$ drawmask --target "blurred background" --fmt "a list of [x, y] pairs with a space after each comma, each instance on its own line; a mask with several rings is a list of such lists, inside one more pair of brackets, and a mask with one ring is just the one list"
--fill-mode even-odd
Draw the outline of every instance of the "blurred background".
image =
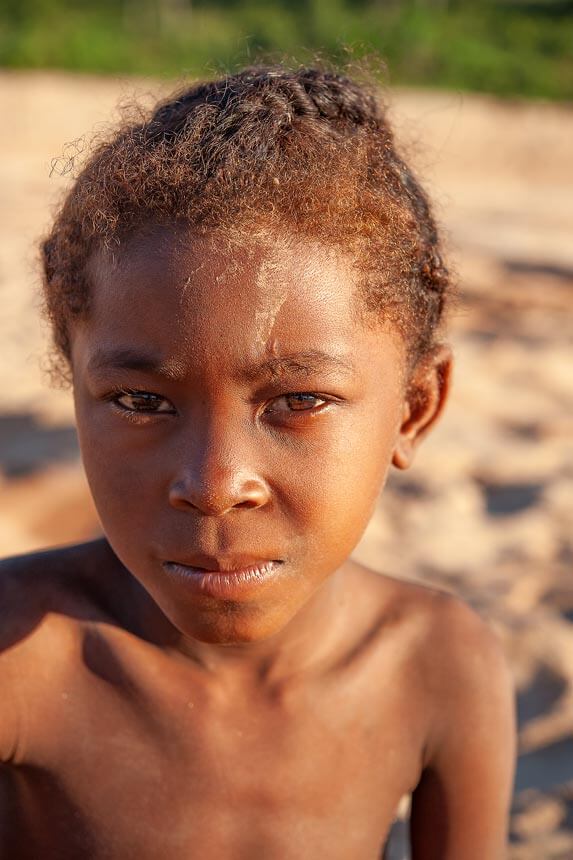
[[444, 87], [509, 95], [561, 99], [571, 98], [573, 77], [573, 2], [565, 0], [337, 0], [130, 0], [1, 0], [0, 65], [16, 68], [53, 68], [92, 72], [168, 75], [195, 74], [241, 64], [262, 50], [298, 57], [316, 49], [333, 58], [341, 57], [348, 45], [379, 52], [388, 63], [392, 83]]
[[[520, 755], [512, 817], [511, 860], [571, 860], [573, 849], [573, 1], [564, 0], [306, 0], [217, 0], [0, 0], [0, 531], [0, 556], [97, 536], [98, 525], [79, 463], [70, 392], [50, 388], [45, 358], [49, 334], [40, 320], [36, 245], [71, 177], [58, 168], [119, 116], [118, 106], [135, 98], [147, 105], [187, 77], [210, 76], [268, 56], [307, 60], [317, 53], [336, 61], [377, 51], [387, 65], [379, 77], [402, 149], [415, 164], [433, 197], [460, 288], [460, 301], [450, 325], [458, 366], [450, 409], [409, 473], [394, 474], [356, 555], [378, 570], [435, 584], [461, 594], [489, 620], [502, 638], [516, 681], [520, 730]], [[396, 825], [392, 858], [405, 859], [404, 824]]]

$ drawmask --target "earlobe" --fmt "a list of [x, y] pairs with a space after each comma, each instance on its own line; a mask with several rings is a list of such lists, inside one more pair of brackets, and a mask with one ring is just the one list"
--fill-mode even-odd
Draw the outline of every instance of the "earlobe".
[[392, 459], [392, 465], [401, 470], [407, 470], [413, 461], [414, 453], [414, 448], [411, 442], [407, 438], [400, 435], [395, 448]]
[[442, 413], [450, 389], [453, 360], [450, 346], [440, 345], [421, 364], [414, 372], [404, 407], [404, 412], [391, 463], [397, 468], [404, 470], [412, 464], [417, 446], [432, 428]]

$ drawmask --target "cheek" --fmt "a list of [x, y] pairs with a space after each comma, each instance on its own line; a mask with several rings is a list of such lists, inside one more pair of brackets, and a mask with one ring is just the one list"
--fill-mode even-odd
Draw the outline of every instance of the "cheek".
[[150, 507], [156, 504], [157, 496], [163, 483], [161, 467], [161, 449], [143, 449], [134, 430], [121, 418], [115, 417], [113, 422], [97, 407], [87, 407], [76, 400], [76, 416], [81, 453], [89, 486], [104, 529], [108, 536], [120, 535], [127, 527], [140, 533], [149, 516]]
[[[298, 435], [280, 439], [264, 436], [254, 445], [240, 446], [254, 458], [248, 465], [258, 470], [271, 486], [275, 504], [269, 507], [267, 514], [285, 538], [296, 535], [310, 548], [335, 559], [350, 553], [366, 527], [387, 472], [395, 441], [394, 404], [369, 402], [344, 414], [334, 414], [331, 421], [318, 418], [313, 428]], [[125, 419], [109, 412], [109, 407], [76, 397], [76, 411], [79, 437], [87, 478], [104, 530], [118, 554], [144, 551], [144, 539], [133, 545], [133, 535], [148, 536], [159, 527], [167, 527], [174, 516], [169, 504], [170, 482], [182, 464], [161, 427], [134, 427]], [[245, 517], [245, 526], [251, 529], [252, 518]]]
[[396, 420], [388, 420], [388, 412], [373, 414], [371, 410], [366, 409], [352, 414], [352, 419], [345, 422], [344, 430], [322, 434], [316, 444], [306, 446], [302, 457], [284, 458], [283, 463], [283, 497], [280, 501], [285, 508], [291, 510], [292, 519], [299, 517], [301, 529], [305, 528], [318, 537], [331, 539], [334, 548], [349, 544], [353, 547], [361, 536], [369, 520], [388, 471], [396, 440], [399, 410], [396, 410]]

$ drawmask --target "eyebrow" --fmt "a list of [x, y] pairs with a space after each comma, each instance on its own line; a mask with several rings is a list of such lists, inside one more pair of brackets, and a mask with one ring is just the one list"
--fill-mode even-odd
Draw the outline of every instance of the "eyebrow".
[[[286, 375], [307, 377], [319, 372], [326, 373], [333, 372], [356, 373], [356, 367], [351, 360], [340, 355], [331, 354], [320, 350], [308, 350], [299, 352], [266, 358], [262, 361], [248, 365], [240, 371], [240, 377], [251, 383], [264, 376], [269, 376], [273, 379]], [[174, 379], [181, 375], [178, 363], [171, 361], [165, 361], [153, 353], [129, 347], [109, 348], [98, 348], [88, 361], [87, 370], [92, 373], [105, 369], [120, 369], [135, 370], [163, 376]]]
[[103, 369], [127, 369], [147, 372], [174, 378], [176, 374], [173, 363], [162, 361], [156, 354], [129, 347], [122, 347], [110, 349], [102, 348], [97, 349], [88, 362], [87, 367], [88, 372], [96, 372]]
[[274, 379], [286, 375], [296, 375], [306, 377], [319, 372], [326, 373], [333, 372], [356, 373], [356, 367], [351, 360], [342, 356], [329, 353], [319, 350], [308, 350], [300, 352], [266, 358], [261, 362], [246, 367], [242, 373], [243, 377], [249, 381], [253, 381], [265, 375], [269, 376]]

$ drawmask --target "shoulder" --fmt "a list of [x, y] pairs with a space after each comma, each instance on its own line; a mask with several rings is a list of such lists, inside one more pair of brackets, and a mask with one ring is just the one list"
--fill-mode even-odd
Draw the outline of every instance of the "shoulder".
[[40, 616], [86, 610], [97, 605], [103, 583], [112, 565], [120, 566], [105, 540], [101, 539], [85, 543], [50, 549], [0, 560], [0, 651], [6, 647], [7, 631], [14, 632]]
[[411, 627], [412, 658], [415, 663], [427, 713], [433, 717], [428, 728], [428, 755], [440, 742], [441, 732], [451, 732], [452, 723], [462, 718], [466, 727], [480, 722], [484, 725], [483, 703], [487, 702], [489, 716], [504, 717], [507, 722], [513, 720], [513, 683], [501, 642], [491, 625], [461, 598], [445, 591], [408, 583], [406, 589]]
[[488, 622], [463, 599], [451, 593], [436, 589], [415, 585], [414, 600], [417, 605], [422, 623], [421, 632], [424, 646], [431, 646], [430, 650], [423, 649], [421, 654], [427, 669], [431, 665], [437, 674], [441, 674], [444, 669], [463, 668], [464, 675], [478, 673], [485, 664], [491, 670], [495, 665], [500, 671], [505, 670], [505, 661], [500, 641]]
[[451, 723], [463, 718], [466, 725], [482, 718], [483, 702], [487, 701], [489, 715], [503, 716], [507, 723], [513, 719], [513, 685], [501, 643], [489, 623], [462, 599], [446, 591], [420, 583], [372, 573], [361, 568], [370, 603], [377, 606], [377, 641], [384, 646], [393, 634], [396, 647], [393, 653], [401, 655], [400, 665], [412, 681], [408, 689], [412, 706], [426, 716], [426, 758], [439, 746], [442, 733], [450, 733]]
[[104, 538], [89, 542], [50, 549], [0, 560], [0, 656], [20, 640], [26, 639], [39, 626], [61, 626], [83, 620], [98, 620], [115, 621], [124, 604], [133, 579], [120, 562]]
[[448, 647], [454, 638], [461, 643], [472, 637], [486, 641], [495, 649], [497, 640], [485, 621], [460, 598], [442, 589], [412, 580], [405, 580], [374, 572], [358, 564], [354, 570], [361, 581], [362, 590], [378, 621], [381, 634], [387, 635], [390, 628], [396, 630], [407, 642], [412, 656], [424, 663], [429, 659], [433, 666], [437, 665], [435, 649], [444, 650], [443, 659], [451, 657]]
[[[80, 641], [81, 625], [84, 620], [102, 618], [106, 615], [102, 587], [98, 583], [98, 572], [103, 580], [110, 565], [111, 551], [104, 540], [43, 551], [0, 560], [0, 761], [11, 757], [15, 728], [17, 704], [30, 693], [29, 687], [43, 677], [48, 685], [56, 674], [65, 672], [76, 658]], [[31, 671], [40, 665], [41, 672]]]
[[419, 655], [420, 676], [423, 680], [427, 721], [421, 765], [421, 777], [412, 797], [411, 826], [412, 848], [415, 856], [434, 858], [501, 858], [506, 855], [507, 829], [516, 757], [516, 723], [513, 685], [500, 641], [486, 622], [464, 602], [454, 597], [439, 597], [427, 625], [424, 646]]
[[458, 596], [444, 590], [409, 580], [399, 580], [385, 576], [378, 576], [380, 583], [379, 587], [385, 615], [396, 619], [407, 636], [412, 658], [418, 663], [421, 673], [435, 689], [453, 685], [462, 677], [466, 680], [473, 677], [477, 681], [484, 677], [500, 676], [502, 682], [509, 681], [509, 673], [500, 641], [488, 622]]
[[431, 687], [432, 695], [440, 697], [446, 694], [453, 707], [457, 702], [462, 708], [471, 699], [486, 693], [492, 707], [496, 696], [507, 702], [514, 693], [509, 669], [500, 640], [489, 623], [463, 600], [451, 594], [437, 593], [430, 600], [426, 610], [424, 637], [419, 656], [421, 668]]
[[420, 776], [412, 796], [411, 833], [413, 856], [444, 860], [505, 857], [508, 818], [515, 764], [515, 710], [513, 685], [500, 641], [487, 622], [460, 598], [436, 589], [427, 589], [411, 582], [393, 586], [397, 602], [405, 608], [404, 625], [409, 631], [407, 638], [413, 691], [410, 702], [414, 710], [423, 715], [420, 754]]
[[14, 649], [27, 648], [38, 630], [63, 626], [65, 620], [89, 616], [97, 607], [97, 591], [94, 587], [94, 567], [102, 557], [102, 542], [94, 541], [89, 543], [52, 549], [8, 558], [0, 560], [0, 668]]

